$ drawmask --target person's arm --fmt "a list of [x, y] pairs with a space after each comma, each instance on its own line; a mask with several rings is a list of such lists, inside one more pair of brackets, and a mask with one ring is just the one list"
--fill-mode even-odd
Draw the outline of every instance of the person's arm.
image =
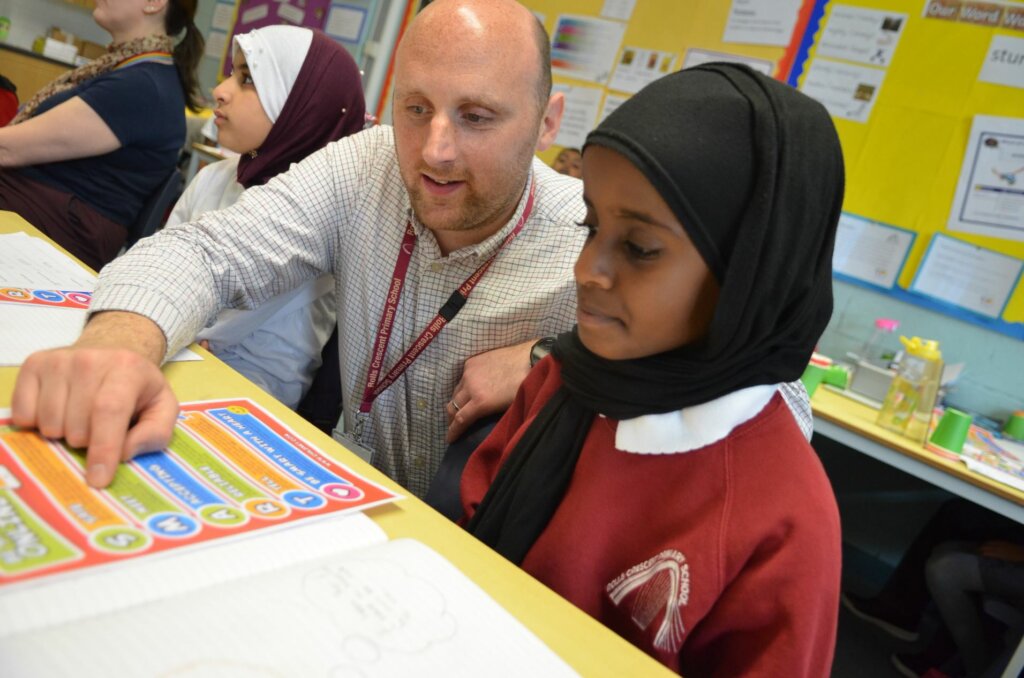
[[504, 411], [510, 406], [517, 391], [531, 368], [530, 352], [537, 339], [532, 339], [523, 343], [478, 354], [466, 360], [461, 378], [454, 388], [452, 397], [446, 405], [449, 424], [446, 436], [446, 443], [451, 443], [459, 439], [471, 424], [483, 417]]
[[169, 442], [178, 412], [178, 404], [159, 366], [164, 355], [166, 342], [162, 331], [152, 320], [133, 313], [109, 312], [94, 315], [75, 344], [70, 347], [35, 353], [26, 360], [19, 372], [12, 399], [12, 420], [16, 426], [38, 429], [47, 438], [65, 438], [72, 447], [87, 447], [86, 480], [92, 487], [105, 488], [112, 480], [119, 463], [141, 452], [164, 448]]
[[101, 155], [117, 150], [122, 144], [107, 124], [85, 101], [76, 96], [39, 115], [13, 126], [0, 128], [0, 167], [20, 167]]

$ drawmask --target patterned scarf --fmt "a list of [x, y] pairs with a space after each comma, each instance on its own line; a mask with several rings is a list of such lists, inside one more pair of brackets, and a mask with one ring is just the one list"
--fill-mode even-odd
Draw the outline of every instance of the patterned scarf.
[[152, 35], [121, 43], [112, 43], [108, 48], [107, 53], [82, 66], [61, 75], [38, 91], [23, 107], [16, 117], [9, 124], [13, 125], [32, 117], [41, 103], [56, 94], [73, 88], [82, 83], [113, 70], [126, 61], [140, 55], [151, 53], [170, 58], [173, 45], [172, 37], [165, 35]]

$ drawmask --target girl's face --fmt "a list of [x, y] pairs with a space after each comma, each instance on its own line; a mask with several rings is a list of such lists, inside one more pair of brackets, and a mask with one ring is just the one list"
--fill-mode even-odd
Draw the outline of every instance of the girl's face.
[[259, 98], [242, 50], [235, 50], [234, 65], [231, 76], [219, 84], [213, 91], [217, 104], [215, 112], [215, 123], [218, 128], [218, 143], [225, 148], [240, 153], [252, 151], [259, 148], [264, 142], [269, 134], [273, 124], [265, 112]]
[[551, 167], [557, 172], [577, 178], [582, 177], [582, 157], [578, 150], [572, 149], [563, 149], [558, 155]]
[[718, 284], [677, 218], [647, 178], [621, 154], [598, 145], [587, 148], [583, 167], [584, 195], [587, 211], [584, 223], [590, 234], [575, 266], [578, 300], [577, 318], [579, 337], [587, 348], [603, 358], [617, 360], [643, 357], [671, 350], [701, 339], [706, 334], [718, 299]]

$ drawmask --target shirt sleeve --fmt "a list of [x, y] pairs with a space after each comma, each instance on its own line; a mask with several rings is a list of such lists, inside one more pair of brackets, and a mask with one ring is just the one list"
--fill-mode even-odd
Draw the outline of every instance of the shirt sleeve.
[[266, 300], [290, 290], [323, 273], [332, 273], [341, 230], [346, 226], [363, 172], [355, 171], [340, 172], [338, 167], [364, 166], [372, 161], [373, 151], [386, 131], [367, 138], [361, 133], [326, 146], [262, 186], [247, 189], [237, 203], [227, 209], [207, 212], [192, 221], [161, 230], [156, 236], [144, 240], [102, 270], [90, 311], [120, 310], [137, 313], [153, 320], [164, 332], [167, 342], [167, 358], [185, 346], [224, 308], [253, 309]]
[[167, 115], [184, 116], [184, 110], [168, 110], [169, 101], [146, 70], [129, 68], [102, 75], [83, 85], [77, 95], [98, 114], [123, 146], [145, 142], [150, 139], [161, 139], [165, 133], [165, 124], [171, 124]]

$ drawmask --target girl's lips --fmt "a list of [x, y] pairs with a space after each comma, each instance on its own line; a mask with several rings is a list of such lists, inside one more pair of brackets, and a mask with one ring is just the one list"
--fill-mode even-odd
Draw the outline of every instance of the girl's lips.
[[598, 326], [605, 326], [620, 323], [618, 319], [583, 305], [578, 305], [577, 310], [577, 320], [579, 324]]

